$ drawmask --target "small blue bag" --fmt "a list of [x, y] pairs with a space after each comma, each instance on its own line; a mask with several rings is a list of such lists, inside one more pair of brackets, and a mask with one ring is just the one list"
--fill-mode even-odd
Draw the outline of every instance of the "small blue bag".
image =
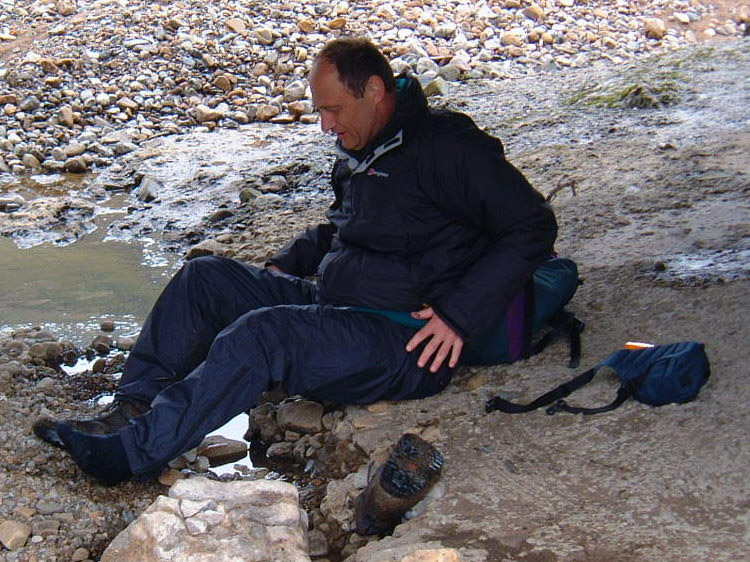
[[[487, 412], [498, 410], [508, 413], [526, 412], [552, 404], [546, 411], [551, 415], [561, 410], [573, 413], [595, 414], [615, 409], [630, 397], [649, 405], [658, 406], [670, 403], [683, 403], [694, 399], [711, 374], [709, 363], [703, 343], [693, 342], [679, 342], [642, 349], [623, 349], [612, 354], [596, 366], [526, 405], [516, 404], [497, 397], [490, 399], [484, 407]], [[615, 370], [620, 381], [616, 399], [608, 405], [597, 408], [571, 407], [562, 399], [592, 380], [601, 366], [608, 366]]]

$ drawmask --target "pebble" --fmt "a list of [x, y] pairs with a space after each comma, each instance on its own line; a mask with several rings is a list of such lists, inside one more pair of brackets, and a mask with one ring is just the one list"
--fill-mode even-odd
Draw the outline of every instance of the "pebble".
[[[579, 67], [604, 57], [616, 62], [667, 48], [676, 48], [696, 40], [690, 24], [710, 14], [708, 7], [658, 0], [637, 4], [599, 0], [588, 2], [507, 0], [489, 6], [443, 0], [381, 6], [373, 10], [354, 10], [347, 2], [309, 5], [298, 1], [232, 4], [231, 10], [221, 10], [196, 0], [174, 3], [100, 1], [83, 7], [73, 0], [45, 1], [14, 10], [11, 26], [0, 27], [0, 40], [11, 41], [43, 17], [49, 33], [44, 41], [34, 42], [34, 51], [9, 50], [0, 69], [0, 170], [20, 174], [39, 169], [80, 173], [109, 164], [136, 149], [142, 142], [159, 135], [188, 132], [191, 127], [233, 127], [253, 121], [287, 124], [296, 121], [311, 124], [319, 122], [309, 103], [306, 78], [317, 50], [327, 39], [353, 29], [382, 45], [396, 71], [411, 71], [427, 82], [438, 76], [449, 82], [489, 77], [533, 76], [560, 67]], [[742, 3], [727, 21], [718, 20], [703, 32], [703, 37], [742, 36], [748, 25], [748, 8]], [[126, 129], [136, 135], [107, 151], [94, 142], [103, 134]], [[62, 160], [56, 148], [73, 142], [84, 143], [83, 159]], [[659, 15], [671, 8], [671, 17], [682, 26], [668, 30]], [[26, 151], [19, 156], [14, 150], [19, 143], [26, 143]]]

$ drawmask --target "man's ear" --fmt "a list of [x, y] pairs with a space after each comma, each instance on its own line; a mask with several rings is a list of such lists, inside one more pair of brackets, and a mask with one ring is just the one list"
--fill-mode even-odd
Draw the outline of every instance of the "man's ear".
[[386, 91], [385, 85], [381, 77], [375, 75], [371, 75], [368, 80], [365, 87], [365, 95], [371, 98], [375, 103], [379, 103], [385, 97]]

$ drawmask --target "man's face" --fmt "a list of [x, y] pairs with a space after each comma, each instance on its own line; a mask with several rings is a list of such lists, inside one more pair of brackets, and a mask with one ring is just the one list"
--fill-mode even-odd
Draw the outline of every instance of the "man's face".
[[[376, 107], [382, 98], [377, 87], [373, 88], [369, 82], [363, 96], [359, 99], [340, 81], [336, 67], [329, 63], [321, 62], [314, 67], [310, 79], [310, 83], [314, 103], [321, 116], [321, 127], [323, 131], [335, 133], [346, 150], [361, 150], [376, 136], [382, 126]], [[379, 79], [376, 77], [371, 77], [371, 81]]]

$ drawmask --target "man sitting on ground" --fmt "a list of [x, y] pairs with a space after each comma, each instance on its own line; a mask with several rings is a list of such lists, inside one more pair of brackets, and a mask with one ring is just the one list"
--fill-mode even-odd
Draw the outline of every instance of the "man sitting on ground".
[[[328, 213], [328, 222], [303, 232], [261, 269], [219, 256], [188, 261], [169, 283], [152, 310], [127, 361], [112, 412], [91, 420], [66, 421], [40, 420], [33, 428], [39, 437], [66, 449], [83, 470], [106, 484], [155, 473], [180, 454], [198, 445], [205, 435], [256, 404], [260, 394], [280, 382], [287, 393], [327, 402], [353, 404], [420, 398], [437, 393], [448, 384], [466, 344], [489, 330], [540, 264], [550, 256], [556, 235], [555, 217], [543, 198], [505, 158], [501, 142], [483, 132], [464, 114], [430, 109], [418, 81], [407, 76], [394, 77], [386, 58], [367, 39], [347, 38], [328, 42], [315, 60], [309, 80], [323, 130], [336, 135], [338, 156], [331, 175], [335, 199]], [[385, 311], [399, 311], [426, 322], [421, 329], [391, 320]]]

